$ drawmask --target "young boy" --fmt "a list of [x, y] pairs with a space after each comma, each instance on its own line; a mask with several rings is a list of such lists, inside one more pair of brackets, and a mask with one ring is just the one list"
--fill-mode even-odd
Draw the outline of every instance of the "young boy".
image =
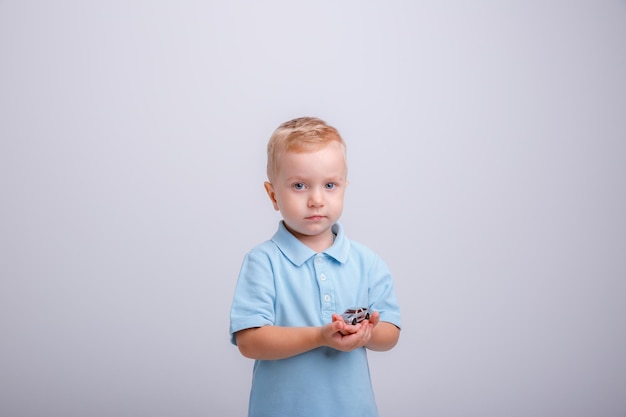
[[[369, 249], [348, 239], [337, 221], [342, 213], [347, 177], [346, 146], [337, 130], [319, 119], [304, 117], [285, 122], [275, 131], [269, 141], [266, 190], [275, 210], [279, 210], [283, 218], [273, 238], [255, 247], [245, 256], [238, 280], [231, 311], [230, 333], [232, 341], [244, 356], [255, 359], [248, 416], [296, 417], [300, 416], [323, 417], [362, 417], [377, 416], [365, 348], [383, 352], [396, 346], [400, 331], [400, 315], [391, 275], [385, 263]], [[345, 323], [340, 314], [349, 307], [368, 307], [371, 315], [356, 325]]]

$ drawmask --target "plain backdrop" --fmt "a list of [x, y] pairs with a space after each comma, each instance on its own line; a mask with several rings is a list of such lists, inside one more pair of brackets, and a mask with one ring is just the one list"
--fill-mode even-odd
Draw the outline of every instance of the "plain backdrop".
[[229, 308], [243, 254], [273, 234], [279, 220], [263, 190], [266, 140], [281, 122], [302, 115], [319, 116], [338, 128], [348, 144], [350, 182], [342, 221], [348, 236], [377, 250], [393, 271], [405, 323], [398, 347], [387, 353], [370, 353], [370, 364], [381, 417], [554, 417], [626, 417], [626, 4], [623, 0], [575, 1], [248, 1], [36, 1], [0, 0], [0, 415], [8, 417], [238, 417], [246, 414], [252, 366], [228, 341]]

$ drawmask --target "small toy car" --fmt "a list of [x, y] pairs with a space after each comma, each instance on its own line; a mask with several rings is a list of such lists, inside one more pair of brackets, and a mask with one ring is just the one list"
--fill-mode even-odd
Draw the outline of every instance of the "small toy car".
[[360, 322], [364, 320], [369, 319], [370, 315], [369, 312], [369, 308], [365, 307], [352, 307], [354, 308], [349, 308], [341, 315], [345, 323], [355, 325]]

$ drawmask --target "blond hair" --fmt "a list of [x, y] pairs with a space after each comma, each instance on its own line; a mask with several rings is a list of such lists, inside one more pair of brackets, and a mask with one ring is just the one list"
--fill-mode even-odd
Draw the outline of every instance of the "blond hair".
[[278, 161], [281, 154], [288, 151], [295, 152], [312, 152], [320, 149], [332, 142], [337, 142], [342, 146], [345, 155], [346, 147], [345, 143], [337, 130], [319, 118], [311, 117], [301, 117], [283, 123], [275, 130], [269, 140], [267, 147], [267, 177], [271, 181], [278, 168]]

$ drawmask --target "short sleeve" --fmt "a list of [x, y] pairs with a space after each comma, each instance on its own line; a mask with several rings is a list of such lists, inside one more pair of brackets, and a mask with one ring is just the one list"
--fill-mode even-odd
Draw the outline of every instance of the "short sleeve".
[[401, 329], [401, 325], [400, 310], [391, 273], [384, 261], [380, 257], [375, 255], [369, 271], [369, 294], [370, 308], [375, 311], [379, 312], [381, 321], [389, 322]]
[[238, 278], [230, 314], [230, 327], [231, 343], [236, 344], [235, 333], [244, 329], [274, 324], [275, 318], [274, 309], [275, 289], [271, 263], [267, 254], [259, 250], [253, 250], [245, 256]]

